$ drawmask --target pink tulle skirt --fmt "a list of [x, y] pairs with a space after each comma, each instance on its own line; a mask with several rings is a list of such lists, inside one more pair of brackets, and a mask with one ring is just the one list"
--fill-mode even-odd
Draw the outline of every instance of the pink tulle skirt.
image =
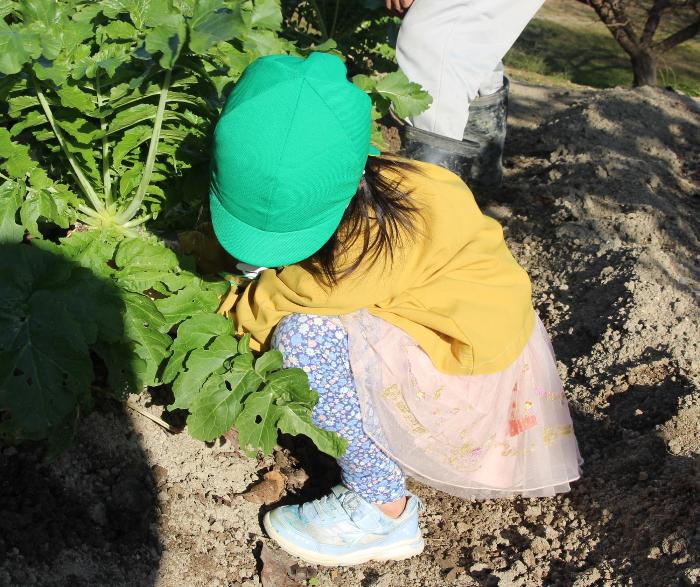
[[527, 497], [549, 496], [570, 490], [569, 483], [579, 477], [581, 460], [567, 403], [557, 369], [550, 340], [539, 318], [522, 354], [505, 370], [494, 374], [467, 376], [448, 375], [438, 371], [427, 356], [405, 332], [363, 310], [341, 317], [349, 335], [351, 363], [363, 413], [363, 423], [366, 433], [411, 476], [438, 489], [461, 497], [492, 498], [519, 495]]

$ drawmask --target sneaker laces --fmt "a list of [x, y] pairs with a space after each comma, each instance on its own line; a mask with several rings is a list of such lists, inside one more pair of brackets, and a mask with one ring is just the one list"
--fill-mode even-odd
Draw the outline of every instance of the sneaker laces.
[[301, 507], [312, 507], [321, 521], [326, 521], [336, 517], [338, 512], [339, 508], [345, 511], [351, 520], [352, 514], [357, 508], [359, 504], [358, 497], [353, 491], [347, 491], [338, 496], [332, 492], [329, 494], [305, 504]]

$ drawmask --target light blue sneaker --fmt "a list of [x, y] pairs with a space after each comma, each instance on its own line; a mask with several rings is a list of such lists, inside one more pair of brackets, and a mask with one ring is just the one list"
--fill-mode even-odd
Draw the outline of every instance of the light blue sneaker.
[[342, 485], [336, 485], [330, 494], [319, 499], [300, 505], [282, 506], [264, 515], [263, 525], [269, 536], [273, 539], [287, 552], [313, 564], [329, 566], [343, 566], [360, 564], [368, 561], [399, 560], [420, 554], [424, 548], [424, 543], [418, 523], [418, 513], [423, 507], [419, 498], [409, 493], [405, 510], [400, 517], [393, 519], [384, 514], [376, 507]]

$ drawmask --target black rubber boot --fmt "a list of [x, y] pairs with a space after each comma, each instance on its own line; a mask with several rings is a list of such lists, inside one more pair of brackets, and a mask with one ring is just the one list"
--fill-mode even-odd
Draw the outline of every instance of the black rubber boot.
[[467, 184], [478, 186], [497, 186], [501, 184], [503, 175], [502, 156], [506, 133], [509, 83], [508, 79], [504, 77], [504, 86], [494, 94], [477, 98], [469, 105], [469, 119], [462, 141], [418, 129], [406, 123], [402, 135], [401, 155], [408, 158], [438, 164], [460, 175]]

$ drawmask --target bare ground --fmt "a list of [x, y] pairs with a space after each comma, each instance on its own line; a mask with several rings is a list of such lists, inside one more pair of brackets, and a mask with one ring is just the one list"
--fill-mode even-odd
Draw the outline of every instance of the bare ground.
[[[205, 445], [182, 434], [172, 435], [143, 417], [106, 401], [81, 425], [76, 446], [53, 463], [46, 463], [34, 447], [0, 447], [0, 586], [146, 586], [175, 587], [341, 585], [349, 587], [518, 586], [556, 585], [582, 587], [607, 585], [666, 586], [699, 584], [700, 396], [699, 226], [700, 182], [700, 110], [693, 100], [660, 90], [564, 90], [514, 84], [506, 184], [497, 192], [477, 194], [483, 209], [503, 222], [512, 251], [533, 277], [536, 306], [551, 333], [573, 413], [584, 464], [583, 477], [569, 494], [550, 499], [465, 502], [417, 485], [411, 487], [428, 505], [423, 520], [427, 545], [424, 555], [408, 561], [374, 564], [348, 569], [307, 568], [282, 558], [260, 530], [261, 507], [239, 496], [266, 471], [278, 469], [298, 485], [310, 476], [302, 490], [289, 490], [285, 501], [318, 494], [331, 484], [336, 471], [303, 444], [292, 443], [273, 457], [255, 462], [239, 455], [229, 440]], [[141, 397], [140, 404], [160, 416], [159, 397]]]

